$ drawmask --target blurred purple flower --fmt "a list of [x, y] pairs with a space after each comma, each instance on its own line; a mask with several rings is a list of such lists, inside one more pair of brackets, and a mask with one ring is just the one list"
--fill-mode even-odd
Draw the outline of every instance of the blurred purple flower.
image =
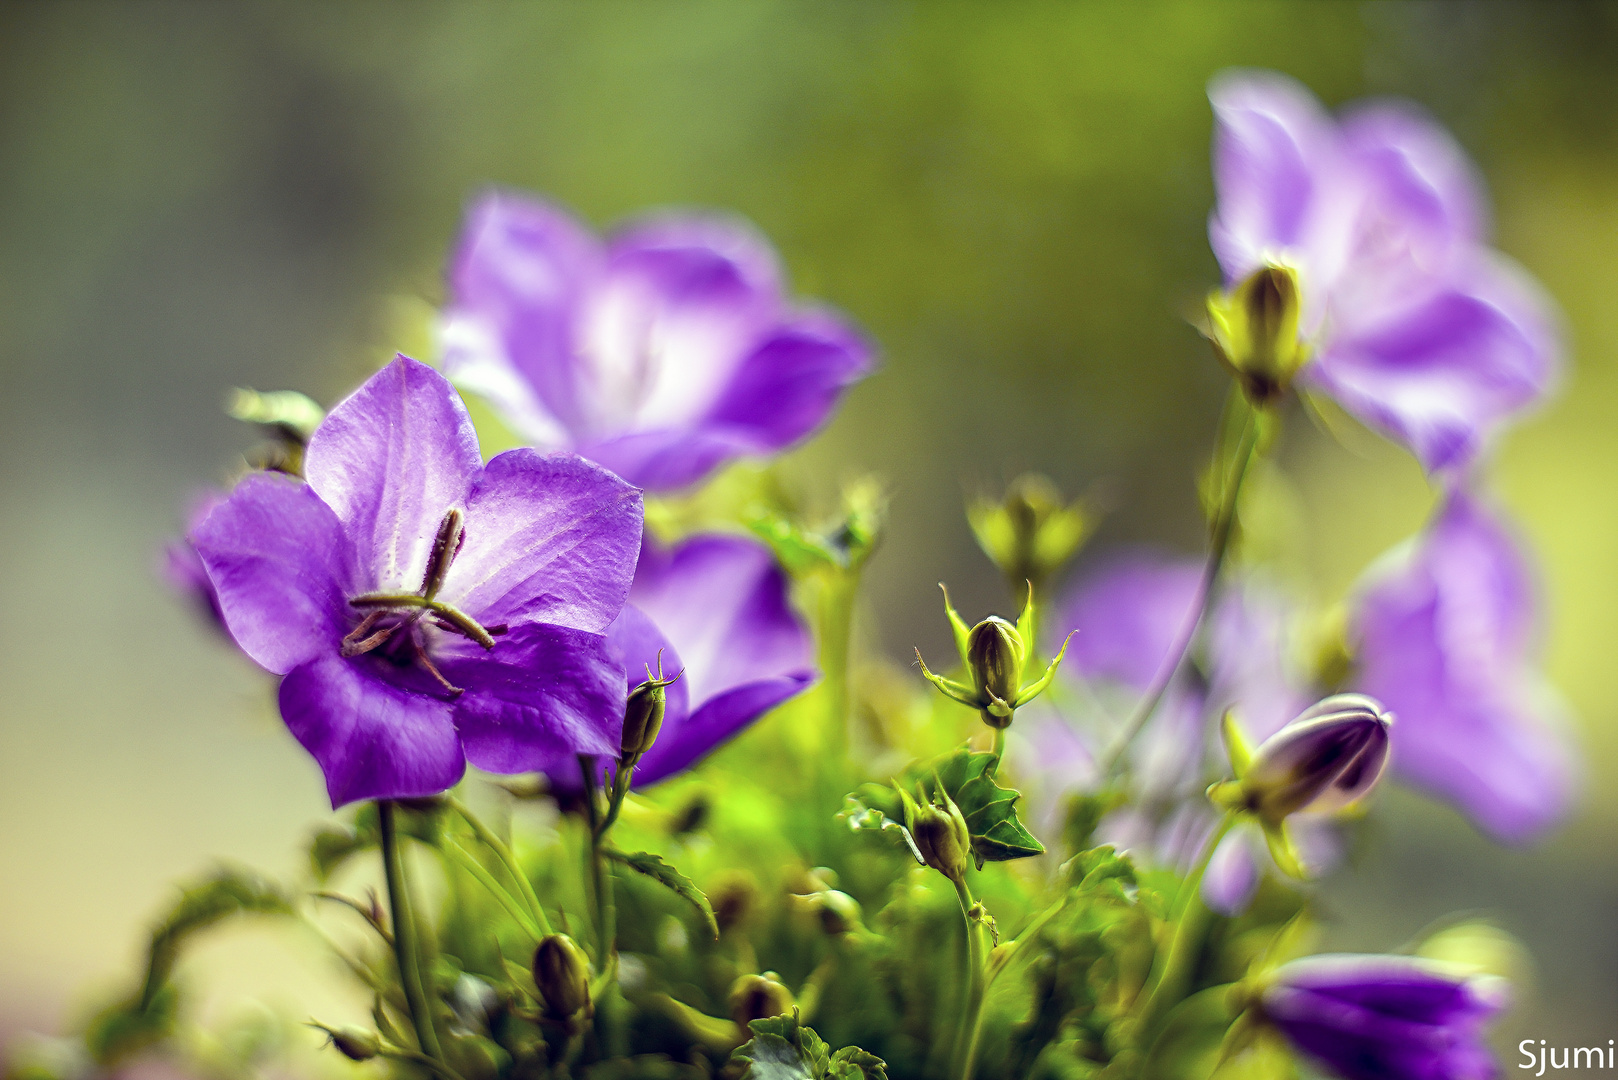
[[1467, 975], [1446, 966], [1412, 957], [1335, 954], [1305, 957], [1277, 968], [1257, 1007], [1263, 1018], [1285, 1036], [1295, 1048], [1345, 1080], [1486, 1080], [1499, 1072], [1485, 1041], [1483, 1027], [1505, 1005], [1507, 985], [1499, 977]]
[[[633, 687], [661, 662], [665, 676], [683, 668], [682, 677], [667, 688], [664, 720], [658, 738], [635, 766], [633, 785], [642, 788], [685, 770], [773, 708], [804, 689], [815, 678], [810, 633], [789, 605], [787, 580], [767, 547], [741, 536], [707, 535], [690, 538], [667, 551], [648, 542], [643, 546], [628, 604], [608, 632], [609, 646]], [[549, 769], [552, 784], [561, 791], [578, 791], [582, 785], [579, 768], [575, 765]]]
[[572, 455], [515, 450], [483, 463], [466, 409], [443, 375], [401, 356], [330, 412], [308, 443], [304, 482], [276, 473], [251, 474], [190, 533], [215, 588], [224, 620], [244, 652], [282, 679], [279, 705], [288, 727], [322, 767], [334, 807], [360, 799], [422, 796], [444, 791], [460, 780], [467, 762], [495, 772], [533, 771], [577, 754], [615, 752], [612, 724], [621, 723], [626, 693], [621, 669], [609, 656], [604, 632], [621, 611], [633, 572], [643, 522], [639, 493], [617, 477]]
[[1357, 686], [1382, 701], [1401, 718], [1392, 761], [1396, 774], [1458, 806], [1491, 835], [1506, 842], [1524, 842], [1545, 831], [1566, 812], [1575, 787], [1576, 768], [1558, 703], [1533, 667], [1534, 595], [1527, 564], [1507, 529], [1474, 496], [1455, 490], [1424, 534], [1375, 565], [1359, 587], [1352, 627], [1360, 666]]
[[1272, 72], [1237, 71], [1216, 77], [1209, 90], [1215, 113], [1214, 160], [1217, 206], [1210, 220], [1210, 241], [1230, 287], [1267, 264], [1291, 265], [1300, 275], [1303, 307], [1300, 334], [1314, 354], [1298, 378], [1332, 397], [1363, 421], [1409, 447], [1428, 471], [1459, 469], [1475, 457], [1494, 428], [1544, 395], [1557, 377], [1560, 347], [1552, 305], [1520, 269], [1487, 246], [1487, 201], [1472, 164], [1446, 131], [1409, 103], [1385, 101], [1358, 104], [1335, 121], [1302, 85]]
[[203, 615], [222, 632], [229, 636], [220, 607], [217, 593], [203, 561], [188, 536], [217, 506], [226, 501], [227, 493], [215, 490], [200, 492], [191, 500], [186, 519], [186, 534], [166, 545], [163, 556], [162, 574], [169, 585], [192, 602]]
[[[1217, 822], [1204, 793], [1209, 779], [1208, 733], [1227, 707], [1236, 706], [1246, 731], [1256, 739], [1267, 738], [1300, 712], [1311, 697], [1292, 657], [1292, 631], [1297, 614], [1287, 597], [1269, 583], [1250, 577], [1230, 583], [1208, 621], [1203, 661], [1171, 684], [1155, 714], [1131, 748], [1132, 805], [1109, 816], [1098, 830], [1098, 840], [1145, 852], [1158, 864], [1188, 871]], [[1066, 719], [1045, 708], [1013, 727], [1015, 765], [1029, 782], [1029, 802], [1046, 829], [1056, 829], [1063, 795], [1095, 786], [1094, 756], [1132, 710], [1194, 614], [1202, 562], [1134, 552], [1109, 562], [1081, 581], [1058, 608], [1051, 626], [1055, 640], [1075, 630], [1064, 667]], [[1227, 913], [1244, 907], [1258, 881], [1256, 861], [1268, 858], [1238, 830], [1224, 841], [1203, 884], [1209, 905]], [[1304, 829], [1297, 838], [1311, 860], [1330, 861], [1336, 844], [1317, 829]], [[1076, 719], [1084, 726], [1083, 737], [1071, 724]]]
[[633, 224], [603, 243], [566, 212], [538, 199], [496, 190], [478, 199], [468, 211], [449, 275], [450, 298], [441, 328], [445, 370], [458, 384], [487, 397], [518, 432], [542, 448], [571, 448], [646, 489], [667, 490], [690, 485], [733, 457], [775, 454], [825, 423], [843, 390], [869, 372], [871, 349], [853, 328], [831, 313], [791, 305], [783, 298], [778, 263], [766, 240], [737, 219], [717, 216], [659, 216]]

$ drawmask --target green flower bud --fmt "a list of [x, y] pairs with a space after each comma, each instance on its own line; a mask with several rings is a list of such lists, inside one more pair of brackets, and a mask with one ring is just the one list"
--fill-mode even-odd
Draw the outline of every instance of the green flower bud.
[[1210, 294], [1207, 306], [1210, 323], [1210, 337], [1221, 362], [1237, 377], [1248, 399], [1256, 405], [1266, 405], [1281, 395], [1308, 358], [1308, 347], [1300, 340], [1301, 292], [1297, 272], [1290, 267], [1271, 263], [1257, 269], [1232, 290]]
[[1016, 626], [997, 616], [990, 616], [971, 629], [967, 641], [967, 659], [980, 699], [987, 703], [982, 710], [983, 720], [992, 727], [1002, 728], [1010, 725], [1013, 705], [1018, 699], [1026, 656], [1026, 646]]
[[781, 983], [777, 974], [772, 972], [742, 975], [733, 982], [729, 994], [730, 1013], [739, 1032], [750, 1038], [748, 1024], [752, 1021], [782, 1015], [790, 1011], [794, 1004], [794, 997], [790, 989]]
[[349, 1059], [358, 1062], [372, 1059], [379, 1054], [381, 1045], [380, 1037], [374, 1032], [355, 1026], [346, 1026], [338, 1029], [327, 1029], [331, 1044]]
[[899, 790], [906, 820], [905, 824], [924, 863], [957, 883], [962, 880], [969, 864], [971, 849], [970, 831], [958, 807], [938, 783], [938, 794], [945, 804], [937, 806], [923, 793], [919, 803], [901, 788]]
[[1024, 474], [1009, 484], [1002, 499], [978, 498], [968, 505], [967, 516], [980, 546], [1005, 576], [1014, 593], [1021, 591], [1026, 581], [1038, 589], [1074, 555], [1093, 532], [1093, 515], [1083, 501], [1065, 505], [1060, 492], [1048, 478], [1037, 474]]
[[590, 1006], [588, 963], [582, 951], [572, 939], [564, 934], [554, 933], [542, 939], [535, 951], [532, 967], [532, 975], [549, 1015], [558, 1020], [568, 1020]]
[[756, 907], [759, 890], [756, 878], [749, 871], [737, 869], [722, 872], [711, 882], [707, 892], [717, 925], [723, 934], [745, 922]]
[[632, 765], [652, 746], [658, 735], [664, 719], [666, 703], [666, 688], [680, 677], [680, 673], [666, 679], [662, 675], [661, 650], [658, 657], [658, 673], [654, 677], [647, 668], [647, 679], [633, 689], [628, 696], [621, 742], [621, 760]]

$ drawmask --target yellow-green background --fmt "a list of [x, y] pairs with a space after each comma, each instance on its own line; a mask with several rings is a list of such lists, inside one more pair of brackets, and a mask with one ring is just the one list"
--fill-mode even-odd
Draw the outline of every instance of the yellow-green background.
[[[851, 312], [882, 345], [883, 368], [788, 470], [812, 495], [868, 468], [891, 482], [894, 522], [869, 586], [871, 621], [888, 652], [947, 648], [933, 583], [946, 578], [969, 613], [1004, 603], [958, 512], [962, 492], [1037, 467], [1074, 492], [1098, 483], [1114, 509], [1090, 554], [1142, 539], [1192, 552], [1201, 534], [1193, 486], [1225, 381], [1182, 314], [1217, 277], [1203, 231], [1209, 204], [1207, 78], [1233, 64], [1274, 67], [1302, 78], [1332, 105], [1369, 93], [1406, 93], [1433, 109], [1478, 160], [1494, 192], [1500, 246], [1530, 267], [1564, 306], [1571, 363], [1561, 396], [1503, 441], [1490, 477], [1540, 555], [1548, 668], [1578, 713], [1587, 785], [1577, 818], [1543, 847], [1502, 852], [1449, 813], [1411, 795], [1384, 800], [1358, 871], [1326, 887], [1336, 944], [1393, 948], [1447, 910], [1491, 911], [1532, 946], [1539, 974], [1508, 1033], [1586, 1045], [1618, 1035], [1618, 665], [1613, 658], [1618, 559], [1618, 6], [1589, 3], [649, 3], [449, 4], [9, 3], [0, 8], [0, 1035], [57, 1024], [134, 960], [137, 933], [174, 878], [221, 856], [290, 871], [299, 838], [328, 811], [316, 769], [278, 725], [267, 681], [195, 621], [154, 572], [188, 492], [225, 476], [250, 436], [218, 411], [228, 386], [297, 387], [327, 401], [352, 387], [386, 351], [415, 341], [464, 198], [488, 182], [546, 191], [600, 225], [653, 205], [728, 206], [754, 219], [778, 244], [797, 289]], [[1419, 525], [1430, 496], [1410, 462], [1365, 436], [1337, 445], [1297, 423], [1284, 449], [1304, 544], [1297, 564], [1319, 598], [1338, 596], [1366, 561]], [[258, 992], [300, 1011], [342, 1006], [308, 984], [326, 973], [307, 945], [251, 930], [208, 945], [192, 969], [223, 987], [210, 1009]]]

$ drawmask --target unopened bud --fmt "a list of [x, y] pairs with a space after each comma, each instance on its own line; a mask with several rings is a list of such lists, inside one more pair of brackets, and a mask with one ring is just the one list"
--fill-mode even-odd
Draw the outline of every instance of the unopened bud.
[[648, 668], [647, 679], [630, 691], [626, 705], [621, 745], [621, 760], [632, 763], [649, 750], [657, 738], [665, 716], [666, 704], [666, 688], [679, 678], [679, 673], [667, 680], [662, 677], [661, 654], [659, 652], [657, 676], [653, 676]]
[[794, 1003], [793, 993], [779, 979], [776, 973], [770, 972], [742, 975], [733, 982], [729, 994], [730, 1012], [739, 1032], [746, 1034], [751, 1021], [782, 1015], [790, 1011]]
[[1251, 751], [1242, 746], [1233, 721], [1227, 716], [1226, 735], [1236, 779], [1214, 785], [1209, 792], [1214, 801], [1225, 808], [1249, 812], [1272, 825], [1299, 811], [1326, 813], [1346, 808], [1369, 794], [1387, 765], [1392, 717], [1376, 700], [1361, 695], [1343, 694], [1324, 698]]
[[345, 1026], [337, 1029], [326, 1029], [331, 1044], [349, 1059], [358, 1062], [369, 1060], [380, 1054], [381, 1039], [375, 1032], [356, 1026]]
[[717, 925], [723, 934], [744, 922], [755, 908], [758, 895], [758, 885], [755, 877], [746, 870], [731, 870], [718, 875], [708, 890], [708, 895]]
[[938, 793], [946, 805], [939, 807], [925, 797], [918, 803], [900, 789], [908, 829], [918, 852], [925, 864], [957, 882], [962, 880], [968, 866], [971, 841], [969, 829], [957, 806], [940, 785]]
[[862, 906], [850, 895], [841, 891], [829, 889], [812, 895], [814, 909], [823, 931], [830, 936], [838, 937], [860, 929], [862, 925]]
[[1232, 290], [1210, 294], [1207, 307], [1210, 321], [1211, 338], [1221, 362], [1238, 378], [1247, 397], [1256, 405], [1268, 404], [1284, 392], [1309, 355], [1299, 336], [1302, 300], [1298, 276], [1293, 268], [1272, 263], [1258, 268]]
[[565, 934], [554, 933], [543, 938], [536, 949], [533, 960], [532, 975], [549, 1014], [555, 1019], [566, 1020], [576, 1015], [590, 1005], [588, 965], [584, 954], [573, 940]]
[[997, 616], [990, 616], [971, 629], [967, 641], [967, 658], [980, 699], [987, 703], [982, 710], [983, 721], [993, 727], [1004, 728], [1010, 724], [1014, 705], [1019, 693], [1026, 656], [1025, 644], [1015, 625]]
[[1020, 591], [1026, 581], [1038, 588], [1075, 555], [1093, 529], [1092, 514], [1082, 501], [1064, 505], [1060, 492], [1049, 479], [1039, 474], [1025, 474], [1010, 483], [1000, 501], [984, 497], [971, 502], [966, 513], [979, 545], [1006, 577], [1014, 592]]

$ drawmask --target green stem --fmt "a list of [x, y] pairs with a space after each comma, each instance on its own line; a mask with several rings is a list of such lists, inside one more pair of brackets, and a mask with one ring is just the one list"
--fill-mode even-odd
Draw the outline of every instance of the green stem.
[[1004, 754], [1006, 738], [1006, 728], [997, 727], [992, 729], [994, 733], [993, 738], [993, 747], [992, 751], [995, 759], [996, 770]]
[[593, 839], [598, 843], [604, 841], [607, 833], [617, 821], [623, 804], [631, 786], [634, 764], [621, 762], [615, 770], [608, 808], [604, 818], [592, 831]]
[[532, 921], [544, 937], [552, 933], [545, 912], [526, 875], [522, 870], [509, 847], [468, 808], [458, 800], [451, 798], [449, 804], [467, 823], [482, 844], [493, 852], [517, 886]]
[[396, 827], [394, 802], [383, 800], [377, 803], [380, 825], [381, 849], [394, 928], [394, 949], [401, 984], [420, 1048], [424, 1055], [435, 1062], [441, 1061], [442, 1055], [422, 977], [416, 926]]
[[819, 601], [819, 661], [827, 710], [825, 731], [830, 742], [823, 749], [823, 761], [840, 763], [846, 755], [850, 706], [849, 672], [854, 604], [860, 579], [860, 571], [854, 568], [832, 570], [823, 580]]
[[474, 857], [447, 836], [443, 840], [443, 849], [448, 856], [481, 884], [507, 911], [528, 934], [537, 942], [544, 936], [534, 924], [532, 918], [510, 894]]
[[615, 952], [614, 914], [610, 876], [606, 871], [602, 850], [604, 835], [602, 811], [592, 757], [580, 755], [590, 833], [589, 866], [595, 902], [598, 951], [597, 964], [599, 973], [608, 971]]
[[1151, 987], [1145, 998], [1142, 1014], [1143, 1027], [1149, 1027], [1161, 1011], [1183, 994], [1207, 911], [1201, 900], [1201, 886], [1211, 859], [1222, 841], [1239, 820], [1237, 813], [1226, 813], [1206, 844], [1192, 872], [1181, 884], [1176, 894], [1171, 914], [1173, 933], [1168, 949], [1159, 954], [1159, 962], [1154, 965]]
[[[963, 877], [954, 882], [963, 915], [968, 947], [968, 977], [966, 1002], [960, 1018], [955, 1044], [961, 1063], [959, 1080], [970, 1080], [973, 1072], [981, 1028], [979, 1021], [986, 987], [985, 978], [985, 953], [981, 929], [971, 915], [974, 901]], [[964, 1055], [960, 1054], [963, 1041], [965, 1045]]]
[[1236, 519], [1239, 493], [1257, 444], [1257, 416], [1251, 414], [1246, 421], [1213, 527], [1210, 547], [1199, 584], [1195, 606], [1132, 714], [1102, 760], [1102, 775], [1109, 778], [1115, 774], [1129, 746], [1153, 715], [1167, 690], [1184, 665], [1210, 608], [1228, 551]]
[[462, 1080], [460, 1074], [448, 1066], [437, 1060], [426, 1055], [401, 1047], [385, 1047], [378, 1052], [381, 1057], [413, 1062], [426, 1068], [442, 1080]]

